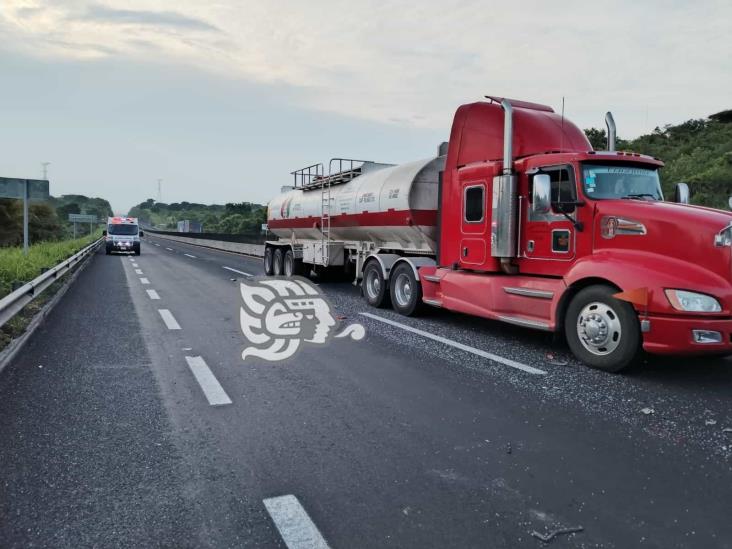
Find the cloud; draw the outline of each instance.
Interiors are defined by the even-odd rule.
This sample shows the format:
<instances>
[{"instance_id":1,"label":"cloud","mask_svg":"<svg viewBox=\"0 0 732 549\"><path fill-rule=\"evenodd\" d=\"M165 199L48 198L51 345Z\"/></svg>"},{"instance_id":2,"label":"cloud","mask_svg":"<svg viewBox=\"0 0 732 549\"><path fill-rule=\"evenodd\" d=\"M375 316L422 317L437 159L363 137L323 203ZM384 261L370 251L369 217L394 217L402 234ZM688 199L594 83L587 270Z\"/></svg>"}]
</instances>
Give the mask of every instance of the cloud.
<instances>
[{"instance_id":1,"label":"cloud","mask_svg":"<svg viewBox=\"0 0 732 549\"><path fill-rule=\"evenodd\" d=\"M221 32L218 28L201 19L191 17L172 11L156 11L121 9L116 9L96 4L89 7L80 19L90 21L117 24L127 24L161 26L172 27L185 30L210 31Z\"/></svg>"},{"instance_id":2,"label":"cloud","mask_svg":"<svg viewBox=\"0 0 732 549\"><path fill-rule=\"evenodd\" d=\"M295 96L284 91L282 99L300 106L379 122L434 128L447 127L456 106L491 93L559 106L566 96L567 116L584 126L602 125L602 112L614 109L621 136L628 137L662 124L706 115L729 107L728 91L732 86L732 75L727 66L732 50L726 22L732 18L732 4L721 0L700 0L691 8L679 2L619 0L600 14L592 2L568 0L559 11L553 4L538 0L519 0L509 3L486 0L425 0L411 5L397 0L350 2L319 0L304 5L300 0L218 0L215 4L198 0L110 0L103 4L84 0L66 0L62 6L50 0L4 0L0 12L0 27L11 36L2 47L25 48L25 52L43 58L96 59L105 55L143 63L152 61L199 68L219 79L235 79L299 90Z\"/></svg>"}]
</instances>

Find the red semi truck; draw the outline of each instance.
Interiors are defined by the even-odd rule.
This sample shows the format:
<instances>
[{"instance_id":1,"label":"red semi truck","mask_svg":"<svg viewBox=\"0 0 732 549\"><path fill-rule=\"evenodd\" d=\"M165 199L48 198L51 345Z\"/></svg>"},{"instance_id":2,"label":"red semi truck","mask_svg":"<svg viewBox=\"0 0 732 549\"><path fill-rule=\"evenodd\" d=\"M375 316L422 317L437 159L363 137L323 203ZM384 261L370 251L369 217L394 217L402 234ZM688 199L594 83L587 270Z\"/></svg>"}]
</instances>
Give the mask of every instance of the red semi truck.
<instances>
[{"instance_id":1,"label":"red semi truck","mask_svg":"<svg viewBox=\"0 0 732 549\"><path fill-rule=\"evenodd\" d=\"M488 101L462 105L455 114L449 142L441 145L435 157L398 166L346 159L332 159L327 173L321 163L292 172L294 181L268 206L268 227L279 239L265 243L265 274L289 276L329 268L344 269L360 282L365 300L374 307L388 306L405 315L416 314L423 306L434 306L550 332L563 332L573 353L588 366L616 372L631 364L641 351L660 354L732 354L732 213L688 204L688 186L677 183L674 202L664 201L658 176L662 161L639 153L615 151L615 124L608 112L608 151L594 151L583 132L546 105L487 96Z\"/></svg>"}]
</instances>

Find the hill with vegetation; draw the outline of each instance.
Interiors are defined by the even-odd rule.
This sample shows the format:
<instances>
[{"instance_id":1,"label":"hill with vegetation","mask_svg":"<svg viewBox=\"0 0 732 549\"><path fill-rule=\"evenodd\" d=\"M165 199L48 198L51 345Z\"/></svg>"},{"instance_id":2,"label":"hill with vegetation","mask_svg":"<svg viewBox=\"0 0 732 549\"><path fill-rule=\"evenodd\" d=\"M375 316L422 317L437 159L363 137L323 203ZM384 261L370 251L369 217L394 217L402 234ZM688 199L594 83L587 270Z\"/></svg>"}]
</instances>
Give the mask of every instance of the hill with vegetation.
<instances>
[{"instance_id":1,"label":"hill with vegetation","mask_svg":"<svg viewBox=\"0 0 732 549\"><path fill-rule=\"evenodd\" d=\"M626 150L650 155L663 161L666 165L661 171L661 179L665 197L672 197L674 185L679 182L685 182L690 186L692 203L728 210L728 200L732 193L732 110L726 110L703 119L689 120L677 125L667 125L662 128L657 128L651 133L629 140L617 139L616 150ZM584 130L595 150L606 150L606 133L604 129L591 128Z\"/></svg>"},{"instance_id":2,"label":"hill with vegetation","mask_svg":"<svg viewBox=\"0 0 732 549\"><path fill-rule=\"evenodd\" d=\"M256 234L260 232L261 225L266 222L266 207L261 205L247 202L237 203L228 203L224 205L208 205L185 202L167 204L156 202L151 198L135 206L130 210L128 215L139 218L143 224L162 230L176 230L178 221L187 220L197 221L203 224L203 232L233 234Z\"/></svg>"},{"instance_id":3,"label":"hill with vegetation","mask_svg":"<svg viewBox=\"0 0 732 549\"><path fill-rule=\"evenodd\" d=\"M96 214L99 221L106 221L106 217L113 214L109 201L99 198L92 198L81 195L64 195L59 197L52 197L46 202L32 202L29 206L29 237L31 242L67 240L73 236L73 224L68 222L68 213ZM0 246L16 246L22 244L23 238L23 204L21 200L5 199L0 199ZM89 226L85 224L77 224L77 237L89 234Z\"/></svg>"}]
</instances>

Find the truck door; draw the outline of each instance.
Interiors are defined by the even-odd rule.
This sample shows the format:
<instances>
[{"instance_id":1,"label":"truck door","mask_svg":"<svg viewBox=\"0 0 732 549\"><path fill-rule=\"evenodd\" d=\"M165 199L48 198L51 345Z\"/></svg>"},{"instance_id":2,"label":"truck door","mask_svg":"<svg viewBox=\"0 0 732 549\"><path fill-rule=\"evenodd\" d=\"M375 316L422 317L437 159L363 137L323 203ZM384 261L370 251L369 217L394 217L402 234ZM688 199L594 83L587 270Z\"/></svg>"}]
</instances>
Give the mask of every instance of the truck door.
<instances>
[{"instance_id":1,"label":"truck door","mask_svg":"<svg viewBox=\"0 0 732 549\"><path fill-rule=\"evenodd\" d=\"M522 217L526 219L524 235L521 240L521 256L528 259L566 261L570 261L575 257L576 231L572 222L560 212L557 206L553 206L551 212L544 214L532 212L531 205L528 200L524 202ZM568 165L539 168L538 173L549 174L551 182L551 195L552 203L559 202L573 202L577 200L577 193L573 167ZM564 206L564 211L571 217L576 216L576 206ZM529 196L531 196L533 174L529 180Z\"/></svg>"},{"instance_id":2,"label":"truck door","mask_svg":"<svg viewBox=\"0 0 732 549\"><path fill-rule=\"evenodd\" d=\"M461 181L462 191L462 207L460 245L460 266L469 269L479 269L483 268L490 255L487 218L487 208L488 186L486 180Z\"/></svg>"}]
</instances>

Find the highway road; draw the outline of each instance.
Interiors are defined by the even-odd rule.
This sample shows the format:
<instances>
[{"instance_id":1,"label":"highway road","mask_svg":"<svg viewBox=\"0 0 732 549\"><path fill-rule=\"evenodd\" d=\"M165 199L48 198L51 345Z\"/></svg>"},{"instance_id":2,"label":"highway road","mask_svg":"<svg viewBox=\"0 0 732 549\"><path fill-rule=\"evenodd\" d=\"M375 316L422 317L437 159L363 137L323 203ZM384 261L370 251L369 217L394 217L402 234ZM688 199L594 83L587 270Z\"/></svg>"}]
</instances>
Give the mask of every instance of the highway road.
<instances>
[{"instance_id":1,"label":"highway road","mask_svg":"<svg viewBox=\"0 0 732 549\"><path fill-rule=\"evenodd\" d=\"M590 370L575 362L563 344L546 334L436 310L417 318L404 318L389 310L368 309L354 286L344 282L320 282L342 325L357 321L366 327L364 340L334 339L325 346L305 346L291 358L277 363L240 355L247 344L239 326L240 282L263 274L260 260L147 236L140 257L96 255L21 353L0 375L0 547L493 547L732 547L732 361L720 359L651 359L623 376ZM583 530L544 543L531 534L575 527Z\"/></svg>"}]
</instances>

